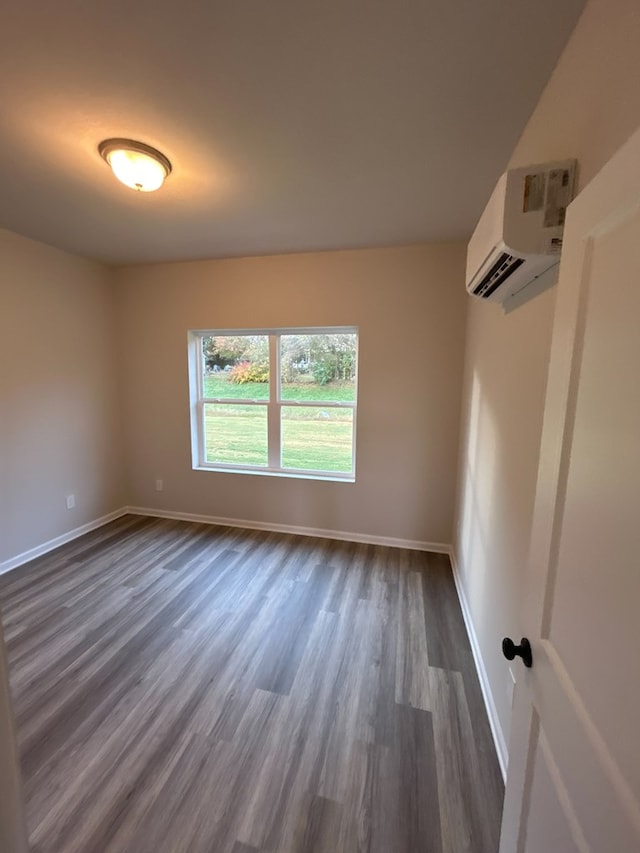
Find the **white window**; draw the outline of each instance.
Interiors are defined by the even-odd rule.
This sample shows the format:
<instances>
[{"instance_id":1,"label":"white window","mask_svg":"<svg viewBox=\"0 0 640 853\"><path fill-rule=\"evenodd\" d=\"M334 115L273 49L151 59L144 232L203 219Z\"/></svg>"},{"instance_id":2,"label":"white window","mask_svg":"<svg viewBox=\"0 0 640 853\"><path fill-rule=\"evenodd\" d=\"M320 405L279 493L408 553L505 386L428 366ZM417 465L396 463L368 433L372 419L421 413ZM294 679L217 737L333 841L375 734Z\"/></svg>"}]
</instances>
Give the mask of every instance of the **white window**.
<instances>
[{"instance_id":1,"label":"white window","mask_svg":"<svg viewBox=\"0 0 640 853\"><path fill-rule=\"evenodd\" d=\"M357 329L350 327L325 328L264 330L198 330L189 333L189 346L192 458L194 468L222 471L234 471L355 481L355 436L357 381Z\"/></svg>"}]
</instances>

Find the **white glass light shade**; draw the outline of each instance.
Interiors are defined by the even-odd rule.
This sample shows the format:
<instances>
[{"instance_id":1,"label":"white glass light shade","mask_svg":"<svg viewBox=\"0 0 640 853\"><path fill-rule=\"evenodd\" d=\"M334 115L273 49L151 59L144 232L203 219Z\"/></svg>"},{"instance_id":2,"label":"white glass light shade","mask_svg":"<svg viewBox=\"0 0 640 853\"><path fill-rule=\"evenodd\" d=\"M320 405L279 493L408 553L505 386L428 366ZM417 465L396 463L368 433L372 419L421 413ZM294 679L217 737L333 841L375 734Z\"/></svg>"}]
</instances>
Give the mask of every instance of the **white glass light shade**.
<instances>
[{"instance_id":1,"label":"white glass light shade","mask_svg":"<svg viewBox=\"0 0 640 853\"><path fill-rule=\"evenodd\" d=\"M171 165L167 158L158 151L150 147L132 140L113 139L102 142L99 147L100 153L110 166L116 178L127 186L137 191L151 192L160 188L171 169Z\"/></svg>"}]
</instances>

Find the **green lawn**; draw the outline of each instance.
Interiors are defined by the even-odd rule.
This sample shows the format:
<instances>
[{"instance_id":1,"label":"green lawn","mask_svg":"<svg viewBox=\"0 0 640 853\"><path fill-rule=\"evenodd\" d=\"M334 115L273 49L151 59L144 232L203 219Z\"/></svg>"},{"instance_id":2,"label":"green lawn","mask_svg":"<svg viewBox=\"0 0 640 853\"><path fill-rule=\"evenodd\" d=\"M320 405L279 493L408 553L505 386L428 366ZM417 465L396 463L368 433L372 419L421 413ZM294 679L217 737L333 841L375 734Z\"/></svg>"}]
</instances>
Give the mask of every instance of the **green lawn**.
<instances>
[{"instance_id":1,"label":"green lawn","mask_svg":"<svg viewBox=\"0 0 640 853\"><path fill-rule=\"evenodd\" d=\"M282 400L287 400L345 402L351 402L355 400L355 386L353 382L332 382L324 385L320 385L314 382L304 383L282 383ZM204 376L204 389L205 397L214 398L269 400L269 383L256 383L236 384L229 381L227 373L216 373Z\"/></svg>"},{"instance_id":2,"label":"green lawn","mask_svg":"<svg viewBox=\"0 0 640 853\"><path fill-rule=\"evenodd\" d=\"M298 412L293 413L294 417L287 417L286 409L283 413L281 433L282 443L282 467L339 472L350 472L352 467L352 444L353 426L351 410L339 412L342 417L336 417L329 420L305 419L298 417Z\"/></svg>"},{"instance_id":3,"label":"green lawn","mask_svg":"<svg viewBox=\"0 0 640 853\"><path fill-rule=\"evenodd\" d=\"M263 400L269 400L269 383L256 383L236 384L230 381L225 373L217 373L204 376L204 396L211 398L246 399Z\"/></svg>"},{"instance_id":4,"label":"green lawn","mask_svg":"<svg viewBox=\"0 0 640 853\"><path fill-rule=\"evenodd\" d=\"M353 423L351 409L324 409L320 407L288 408L282 409L282 467L308 470L317 470L347 473L351 471ZM222 462L243 465L267 465L267 416L266 407L216 404L207 404L205 410L206 459L210 463Z\"/></svg>"}]
</instances>

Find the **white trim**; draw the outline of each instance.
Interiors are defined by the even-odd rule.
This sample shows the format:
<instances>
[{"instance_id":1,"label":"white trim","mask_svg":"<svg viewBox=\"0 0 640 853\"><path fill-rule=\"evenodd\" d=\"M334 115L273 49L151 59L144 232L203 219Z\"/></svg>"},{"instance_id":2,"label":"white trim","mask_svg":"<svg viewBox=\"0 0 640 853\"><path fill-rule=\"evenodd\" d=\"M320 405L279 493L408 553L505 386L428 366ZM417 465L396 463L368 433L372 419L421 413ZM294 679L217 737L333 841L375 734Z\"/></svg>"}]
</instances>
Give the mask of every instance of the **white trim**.
<instances>
[{"instance_id":1,"label":"white trim","mask_svg":"<svg viewBox=\"0 0 640 853\"><path fill-rule=\"evenodd\" d=\"M257 473L265 476L289 476L293 473L308 479L344 480L355 483L356 433L359 327L336 327L287 328L242 330L196 329L187 332L192 469L196 470L225 471L244 473ZM353 401L292 400L282 399L281 374L281 339L294 334L311 336L328 335L354 335L356 340L356 371ZM282 466L282 411L288 407L351 410L351 470L344 472L300 468L290 469ZM204 362L202 348L204 337L231 336L263 337L268 339L269 357L269 395L267 399L248 399L232 397L217 397L205 396ZM253 465L219 462L208 462L206 456L206 420L205 409L207 405L235 405L266 408L267 418L267 451L268 461L266 465Z\"/></svg>"},{"instance_id":2,"label":"white trim","mask_svg":"<svg viewBox=\"0 0 640 853\"><path fill-rule=\"evenodd\" d=\"M347 325L345 326L319 326L285 327L233 328L214 328L194 329L190 330L190 334L205 337L213 335L228 336L260 336L283 335L338 334L358 334L359 327L355 325Z\"/></svg>"},{"instance_id":3,"label":"white trim","mask_svg":"<svg viewBox=\"0 0 640 853\"><path fill-rule=\"evenodd\" d=\"M135 507L129 506L124 510L129 514L196 522L200 523L292 534L360 543L402 548L421 551L428 551L436 553L450 554L450 545L443 543L439 543L380 536L371 534L306 527L300 526L212 516L143 507Z\"/></svg>"},{"instance_id":4,"label":"white trim","mask_svg":"<svg viewBox=\"0 0 640 853\"><path fill-rule=\"evenodd\" d=\"M508 749L497 711L478 640L473 623L470 609L466 597L462 580L460 576L453 546L448 551L451 563L454 580L479 680L486 710L503 779L506 781L508 758Z\"/></svg>"},{"instance_id":5,"label":"white trim","mask_svg":"<svg viewBox=\"0 0 640 853\"><path fill-rule=\"evenodd\" d=\"M0 563L0 575L20 566L59 547L128 513L127 507L123 507L108 514L80 526L6 560Z\"/></svg>"},{"instance_id":6,"label":"white trim","mask_svg":"<svg viewBox=\"0 0 640 853\"><path fill-rule=\"evenodd\" d=\"M311 469L307 471L302 469L272 468L268 465L254 468L246 466L235 465L231 463L203 463L192 466L196 471L252 475L320 481L351 483L356 483L354 473L329 472Z\"/></svg>"}]
</instances>

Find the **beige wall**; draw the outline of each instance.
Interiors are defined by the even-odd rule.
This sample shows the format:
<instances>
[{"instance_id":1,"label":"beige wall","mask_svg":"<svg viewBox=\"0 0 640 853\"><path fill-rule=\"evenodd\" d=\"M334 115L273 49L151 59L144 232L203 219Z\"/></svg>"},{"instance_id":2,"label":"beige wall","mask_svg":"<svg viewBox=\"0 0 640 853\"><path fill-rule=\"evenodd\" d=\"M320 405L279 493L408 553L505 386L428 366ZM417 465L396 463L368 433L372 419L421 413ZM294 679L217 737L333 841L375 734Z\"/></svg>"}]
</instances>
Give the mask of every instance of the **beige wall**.
<instances>
[{"instance_id":1,"label":"beige wall","mask_svg":"<svg viewBox=\"0 0 640 853\"><path fill-rule=\"evenodd\" d=\"M555 296L552 289L505 317L498 307L469 299L467 327L459 499L456 544L457 560L502 731L508 739L510 719L508 667L499 650L502 635L520 638L520 595L528 551ZM578 158L580 188L585 185L640 124L640 4L635 0L590 0L514 152L509 165L518 166L568 157Z\"/></svg>"},{"instance_id":2,"label":"beige wall","mask_svg":"<svg viewBox=\"0 0 640 853\"><path fill-rule=\"evenodd\" d=\"M123 505L120 428L115 366L114 303L110 272L102 266L5 231L0 233L0 564ZM74 510L66 510L65 497L72 491L78 504Z\"/></svg>"},{"instance_id":3,"label":"beige wall","mask_svg":"<svg viewBox=\"0 0 640 853\"><path fill-rule=\"evenodd\" d=\"M438 543L451 543L463 352L465 294L463 284L464 248L460 243L400 248L252 258L122 268L117 274L125 387L126 461L132 505L220 517ZM360 366L357 438L357 482L352 484L195 471L191 469L187 369L187 329L358 325ZM155 477L164 479L165 492L154 491Z\"/></svg>"}]
</instances>

